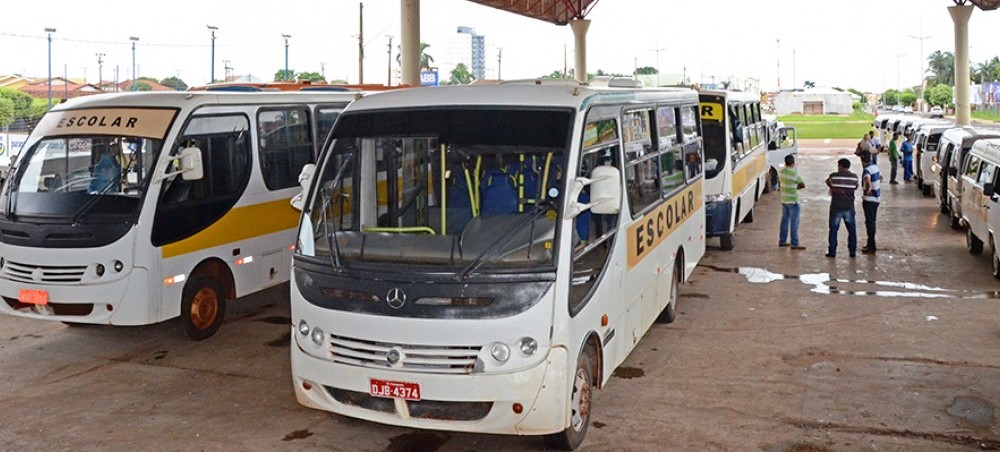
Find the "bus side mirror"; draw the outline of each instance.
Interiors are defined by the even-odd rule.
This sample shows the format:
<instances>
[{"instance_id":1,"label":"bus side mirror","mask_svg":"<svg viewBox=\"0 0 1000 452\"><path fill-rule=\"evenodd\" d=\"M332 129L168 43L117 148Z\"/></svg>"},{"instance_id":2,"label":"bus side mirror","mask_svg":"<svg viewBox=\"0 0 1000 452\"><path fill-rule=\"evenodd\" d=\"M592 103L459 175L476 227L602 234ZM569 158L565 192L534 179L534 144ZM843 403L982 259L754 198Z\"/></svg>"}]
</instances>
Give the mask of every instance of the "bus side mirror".
<instances>
[{"instance_id":1,"label":"bus side mirror","mask_svg":"<svg viewBox=\"0 0 1000 452\"><path fill-rule=\"evenodd\" d=\"M306 194L307 194L316 170L316 164L310 163L303 166L298 179L301 189L300 193L299 193L292 198L290 202L293 208L302 212L304 206Z\"/></svg>"},{"instance_id":2,"label":"bus side mirror","mask_svg":"<svg viewBox=\"0 0 1000 452\"><path fill-rule=\"evenodd\" d=\"M180 156L181 166L181 173L182 179L190 181L201 180L204 176L204 171L202 159L202 154L200 149L196 147L188 147L183 149Z\"/></svg>"},{"instance_id":3,"label":"bus side mirror","mask_svg":"<svg viewBox=\"0 0 1000 452\"><path fill-rule=\"evenodd\" d=\"M620 181L620 171L613 166L602 165L593 169L590 179L579 177L571 181L569 189L570 203L565 216L570 219L574 218L584 211L589 210L594 214L609 214L613 215L619 213L622 199L622 191ZM582 203L578 201L580 195L586 186L590 186L590 203Z\"/></svg>"}]
</instances>

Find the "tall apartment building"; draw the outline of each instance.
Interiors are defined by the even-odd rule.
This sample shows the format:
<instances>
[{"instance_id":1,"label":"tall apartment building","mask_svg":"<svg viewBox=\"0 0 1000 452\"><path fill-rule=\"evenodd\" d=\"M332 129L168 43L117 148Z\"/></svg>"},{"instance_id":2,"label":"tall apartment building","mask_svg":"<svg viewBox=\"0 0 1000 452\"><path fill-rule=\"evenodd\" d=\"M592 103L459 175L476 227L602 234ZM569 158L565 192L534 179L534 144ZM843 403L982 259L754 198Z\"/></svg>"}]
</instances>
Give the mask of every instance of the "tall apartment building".
<instances>
[{"instance_id":1,"label":"tall apartment building","mask_svg":"<svg viewBox=\"0 0 1000 452\"><path fill-rule=\"evenodd\" d=\"M474 28L465 26L458 26L455 34L445 42L445 55L441 70L442 78L450 78L450 72L460 63L464 63L476 79L486 78L486 49L485 36L476 34Z\"/></svg>"}]
</instances>

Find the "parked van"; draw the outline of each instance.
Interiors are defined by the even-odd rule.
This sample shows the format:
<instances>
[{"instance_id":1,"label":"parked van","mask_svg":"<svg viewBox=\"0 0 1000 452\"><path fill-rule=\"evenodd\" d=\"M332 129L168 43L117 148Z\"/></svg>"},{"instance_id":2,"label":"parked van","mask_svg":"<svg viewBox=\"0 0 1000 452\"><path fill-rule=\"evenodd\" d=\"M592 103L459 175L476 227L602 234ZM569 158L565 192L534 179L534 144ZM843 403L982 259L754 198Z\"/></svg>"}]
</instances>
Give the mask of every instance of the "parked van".
<instances>
[{"instance_id":1,"label":"parked van","mask_svg":"<svg viewBox=\"0 0 1000 452\"><path fill-rule=\"evenodd\" d=\"M932 166L936 159L936 152L941 135L944 131L954 127L953 123L949 121L944 122L938 121L932 122L925 122L918 126L914 135L913 142L916 150L915 155L916 159L914 163L918 189L922 190L923 196L932 196L933 192L933 187L931 183L933 176Z\"/></svg>"},{"instance_id":2,"label":"parked van","mask_svg":"<svg viewBox=\"0 0 1000 452\"><path fill-rule=\"evenodd\" d=\"M1000 264L994 239L994 231L1000 229L1000 196L997 192L997 177L1000 173L1000 139L982 139L975 142L970 151L962 172L963 188L962 202L963 222L967 225L966 234L966 245L971 254L980 254L983 250L984 242L991 246L993 275L1000 278Z\"/></svg>"},{"instance_id":3,"label":"parked van","mask_svg":"<svg viewBox=\"0 0 1000 452\"><path fill-rule=\"evenodd\" d=\"M970 127L948 129L944 132L939 143L939 149L943 148L937 156L941 166L938 173L941 177L936 186L936 192L941 203L941 212L950 214L952 227L957 229L962 226L961 197L962 191L960 171L971 147L978 139L1000 137L1000 131Z\"/></svg>"},{"instance_id":4,"label":"parked van","mask_svg":"<svg viewBox=\"0 0 1000 452\"><path fill-rule=\"evenodd\" d=\"M793 155L797 154L797 142L796 131L794 127L787 127L773 115L762 115L762 119L766 122L765 137L768 144L767 161L769 168L768 178L769 182L765 188L764 193L777 189L778 185L778 173L782 167L786 155Z\"/></svg>"}]
</instances>

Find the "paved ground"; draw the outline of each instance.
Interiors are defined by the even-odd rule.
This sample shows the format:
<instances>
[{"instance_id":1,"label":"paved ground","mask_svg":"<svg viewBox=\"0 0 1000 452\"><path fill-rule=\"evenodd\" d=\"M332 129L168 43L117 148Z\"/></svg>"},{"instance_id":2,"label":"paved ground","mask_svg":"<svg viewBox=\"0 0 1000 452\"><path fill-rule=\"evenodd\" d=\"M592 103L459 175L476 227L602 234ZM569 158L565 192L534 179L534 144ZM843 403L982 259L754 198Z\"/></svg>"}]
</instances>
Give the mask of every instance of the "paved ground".
<instances>
[{"instance_id":1,"label":"paved ground","mask_svg":"<svg viewBox=\"0 0 1000 452\"><path fill-rule=\"evenodd\" d=\"M742 225L736 234L737 250L723 253L715 240L689 284L683 286L677 323L653 327L609 384L596 395L592 428L584 445L584 450L762 450L767 451L1000 449L1000 428L995 407L1000 405L1000 300L987 257L967 254L962 235L950 229L932 201L909 184L886 186L880 213L879 255L848 258L842 232L840 257L825 258L828 199L823 179L835 169L837 154L851 153L854 141L807 142L800 153L800 166L807 184L801 231L805 252L776 247L780 207L776 195L765 195L752 223ZM443 451L539 449L542 441L531 438L427 432L377 425L304 408L296 404L290 385L287 286L231 304L228 320L216 338L197 344L182 339L171 323L137 328L77 327L0 317L0 450L133 449L194 450L439 450Z\"/></svg>"}]
</instances>

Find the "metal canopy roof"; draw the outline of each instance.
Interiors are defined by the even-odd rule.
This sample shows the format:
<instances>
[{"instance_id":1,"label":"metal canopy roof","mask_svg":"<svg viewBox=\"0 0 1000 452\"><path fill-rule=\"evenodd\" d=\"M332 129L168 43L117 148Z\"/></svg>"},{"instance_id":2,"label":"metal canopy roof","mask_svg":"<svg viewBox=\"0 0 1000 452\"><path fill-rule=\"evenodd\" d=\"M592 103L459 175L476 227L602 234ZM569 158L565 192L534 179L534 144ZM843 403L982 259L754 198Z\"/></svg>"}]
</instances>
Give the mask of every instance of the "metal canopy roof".
<instances>
[{"instance_id":1,"label":"metal canopy roof","mask_svg":"<svg viewBox=\"0 0 1000 452\"><path fill-rule=\"evenodd\" d=\"M468 0L476 3L559 25L565 25L574 19L583 19L598 0Z\"/></svg>"}]
</instances>

